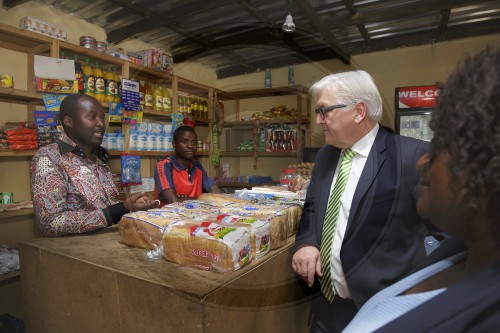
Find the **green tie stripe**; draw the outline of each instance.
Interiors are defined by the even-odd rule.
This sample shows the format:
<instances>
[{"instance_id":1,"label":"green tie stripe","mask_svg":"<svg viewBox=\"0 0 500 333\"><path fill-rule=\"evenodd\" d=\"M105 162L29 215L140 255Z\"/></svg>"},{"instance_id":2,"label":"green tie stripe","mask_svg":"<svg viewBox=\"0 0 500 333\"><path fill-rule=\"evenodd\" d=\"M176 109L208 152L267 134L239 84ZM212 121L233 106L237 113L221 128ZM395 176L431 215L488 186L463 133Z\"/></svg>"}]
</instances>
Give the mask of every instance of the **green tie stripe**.
<instances>
[{"instance_id":1,"label":"green tie stripe","mask_svg":"<svg viewBox=\"0 0 500 333\"><path fill-rule=\"evenodd\" d=\"M326 298L332 303L335 293L331 271L332 246L338 218L340 206L340 199L345 188L352 164L352 159L356 153L350 149L346 149L343 154L343 158L341 164L338 176L333 189L330 195L327 206L324 222L322 234L321 250L320 251L322 273L321 285L321 289Z\"/></svg>"}]
</instances>

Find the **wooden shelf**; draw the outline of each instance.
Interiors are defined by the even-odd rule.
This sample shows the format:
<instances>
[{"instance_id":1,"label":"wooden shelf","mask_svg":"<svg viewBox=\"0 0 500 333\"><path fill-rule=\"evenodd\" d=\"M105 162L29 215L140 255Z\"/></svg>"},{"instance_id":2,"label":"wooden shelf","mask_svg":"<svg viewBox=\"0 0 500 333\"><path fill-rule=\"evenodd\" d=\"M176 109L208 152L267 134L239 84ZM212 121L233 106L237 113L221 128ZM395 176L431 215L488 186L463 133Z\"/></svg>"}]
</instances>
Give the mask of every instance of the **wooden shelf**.
<instances>
[{"instance_id":1,"label":"wooden shelf","mask_svg":"<svg viewBox=\"0 0 500 333\"><path fill-rule=\"evenodd\" d=\"M290 152L262 152L258 151L257 154L258 157L293 157L293 158L297 157L297 153L296 151ZM223 157L251 157L255 156L253 151L251 152L220 152L220 156Z\"/></svg>"},{"instance_id":2,"label":"wooden shelf","mask_svg":"<svg viewBox=\"0 0 500 333\"><path fill-rule=\"evenodd\" d=\"M14 88L10 88L0 87L0 100L4 102L13 102L23 104L30 104L43 105L43 101L41 93L31 92L24 90Z\"/></svg>"},{"instance_id":3,"label":"wooden shelf","mask_svg":"<svg viewBox=\"0 0 500 333\"><path fill-rule=\"evenodd\" d=\"M0 212L0 220L3 220L15 217L25 216L34 215L34 209L32 208L23 208L18 210L12 211L4 211Z\"/></svg>"},{"instance_id":4,"label":"wooden shelf","mask_svg":"<svg viewBox=\"0 0 500 333\"><path fill-rule=\"evenodd\" d=\"M49 52L51 43L56 40L49 37L38 34L18 28L4 24L0 24L0 28L2 36L0 42L0 47L9 49L25 53L28 53L32 51L38 51L35 53Z\"/></svg>"},{"instance_id":5,"label":"wooden shelf","mask_svg":"<svg viewBox=\"0 0 500 333\"><path fill-rule=\"evenodd\" d=\"M131 154L135 154L141 156L145 156L156 157L154 156L161 157L166 157L174 154L173 150L168 152L166 151L131 151L129 153ZM113 156L118 156L126 152L122 151L114 150L109 150L108 153ZM195 156L200 157L205 157L209 156L209 152L204 152L202 153L196 153Z\"/></svg>"},{"instance_id":6,"label":"wooden shelf","mask_svg":"<svg viewBox=\"0 0 500 333\"><path fill-rule=\"evenodd\" d=\"M26 156L30 157L34 156L37 151L38 150L0 150L0 157L26 157Z\"/></svg>"},{"instance_id":7,"label":"wooden shelf","mask_svg":"<svg viewBox=\"0 0 500 333\"><path fill-rule=\"evenodd\" d=\"M295 125L298 123L297 119L260 119L259 122L259 126L264 126L268 124L284 124ZM254 122L252 121L228 121L223 123L223 127L238 127L247 128L254 127ZM301 124L309 124L309 120L303 119Z\"/></svg>"},{"instance_id":8,"label":"wooden shelf","mask_svg":"<svg viewBox=\"0 0 500 333\"><path fill-rule=\"evenodd\" d=\"M20 271L14 271L4 274L0 274L0 285L8 284L9 283L20 280L21 274L20 276Z\"/></svg>"},{"instance_id":9,"label":"wooden shelf","mask_svg":"<svg viewBox=\"0 0 500 333\"><path fill-rule=\"evenodd\" d=\"M283 87L270 88L247 90L242 91L220 92L219 95L219 99L242 99L253 98L270 97L290 95L304 94L308 94L308 88L300 85L295 85L297 86Z\"/></svg>"}]
</instances>

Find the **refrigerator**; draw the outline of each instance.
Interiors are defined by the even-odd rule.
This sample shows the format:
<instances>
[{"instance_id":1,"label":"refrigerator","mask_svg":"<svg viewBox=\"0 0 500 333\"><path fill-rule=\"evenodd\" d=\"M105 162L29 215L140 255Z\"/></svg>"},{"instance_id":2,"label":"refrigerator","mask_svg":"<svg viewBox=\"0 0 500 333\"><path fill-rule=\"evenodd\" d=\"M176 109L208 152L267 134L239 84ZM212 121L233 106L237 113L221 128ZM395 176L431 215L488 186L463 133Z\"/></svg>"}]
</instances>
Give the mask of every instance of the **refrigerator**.
<instances>
[{"instance_id":1,"label":"refrigerator","mask_svg":"<svg viewBox=\"0 0 500 333\"><path fill-rule=\"evenodd\" d=\"M428 125L431 118L432 112L436 105L436 98L438 90L436 85L429 85L425 86L419 86L399 87L395 89L395 108L396 132L401 135L415 138L430 142L434 134Z\"/></svg>"}]
</instances>

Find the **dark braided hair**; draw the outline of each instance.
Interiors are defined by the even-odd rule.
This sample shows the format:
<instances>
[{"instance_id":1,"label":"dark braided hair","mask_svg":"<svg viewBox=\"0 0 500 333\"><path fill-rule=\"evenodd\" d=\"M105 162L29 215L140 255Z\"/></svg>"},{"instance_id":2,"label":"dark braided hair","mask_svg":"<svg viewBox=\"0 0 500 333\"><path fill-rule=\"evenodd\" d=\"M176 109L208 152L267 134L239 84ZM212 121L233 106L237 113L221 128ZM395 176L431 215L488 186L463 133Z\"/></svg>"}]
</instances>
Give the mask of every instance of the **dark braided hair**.
<instances>
[{"instance_id":1,"label":"dark braided hair","mask_svg":"<svg viewBox=\"0 0 500 333\"><path fill-rule=\"evenodd\" d=\"M429 126L435 132L429 152L431 162L441 150L450 153L449 167L452 175L452 190L456 191L460 187L465 186L466 194L464 203L474 215L481 213L485 214L492 220L494 233L500 244L500 225L494 221L500 218L500 49L489 48L473 56L468 56L458 65L457 69L440 88L440 92L437 101L437 109L433 113ZM464 185L464 176L466 180Z\"/></svg>"}]
</instances>

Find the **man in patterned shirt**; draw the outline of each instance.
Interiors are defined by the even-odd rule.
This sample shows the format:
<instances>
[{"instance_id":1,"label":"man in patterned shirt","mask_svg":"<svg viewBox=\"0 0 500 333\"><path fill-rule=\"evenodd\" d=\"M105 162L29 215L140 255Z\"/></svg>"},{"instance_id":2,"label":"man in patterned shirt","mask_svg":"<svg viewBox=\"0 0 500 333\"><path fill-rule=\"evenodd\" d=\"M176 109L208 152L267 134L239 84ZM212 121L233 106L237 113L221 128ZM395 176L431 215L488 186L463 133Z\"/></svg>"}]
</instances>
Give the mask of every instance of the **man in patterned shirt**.
<instances>
[{"instance_id":1,"label":"man in patterned shirt","mask_svg":"<svg viewBox=\"0 0 500 333\"><path fill-rule=\"evenodd\" d=\"M58 236L68 234L82 233L97 229L106 227L118 222L125 213L133 211L155 208L158 204L143 194L136 194L122 202L116 199L118 191L113 181L112 174L107 164L109 156L106 150L100 146L106 127L104 119L105 113L101 104L92 96L76 94L67 97L62 101L59 115L64 131L55 142L39 149L32 161L31 168L31 183L36 220L44 236Z\"/></svg>"}]
</instances>

